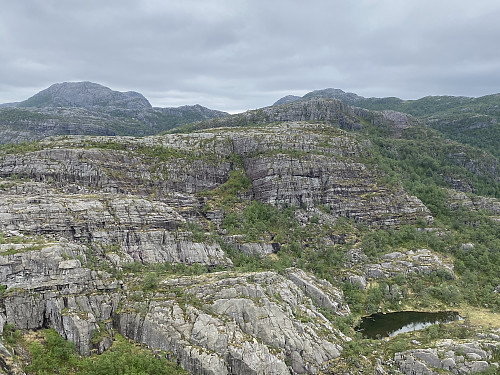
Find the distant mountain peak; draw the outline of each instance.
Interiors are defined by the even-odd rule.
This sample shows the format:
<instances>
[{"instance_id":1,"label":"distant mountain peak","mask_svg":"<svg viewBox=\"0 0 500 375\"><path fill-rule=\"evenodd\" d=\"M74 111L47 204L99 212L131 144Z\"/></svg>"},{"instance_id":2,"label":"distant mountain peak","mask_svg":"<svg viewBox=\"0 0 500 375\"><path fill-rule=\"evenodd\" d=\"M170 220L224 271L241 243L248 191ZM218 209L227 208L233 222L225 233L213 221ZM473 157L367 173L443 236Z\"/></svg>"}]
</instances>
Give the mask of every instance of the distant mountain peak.
<instances>
[{"instance_id":1,"label":"distant mountain peak","mask_svg":"<svg viewBox=\"0 0 500 375\"><path fill-rule=\"evenodd\" d=\"M306 94L302 97L293 95L289 95L282 98L277 101L273 104L274 106L286 104L299 101L308 100L312 98L319 98L336 99L350 105L355 105L366 98L350 92L346 92L340 89L332 88L325 88L327 89L317 90L313 91Z\"/></svg>"},{"instance_id":2,"label":"distant mountain peak","mask_svg":"<svg viewBox=\"0 0 500 375\"><path fill-rule=\"evenodd\" d=\"M273 105L274 106L287 104L302 100L302 97L293 95L288 95L284 97L275 102Z\"/></svg>"},{"instance_id":3,"label":"distant mountain peak","mask_svg":"<svg viewBox=\"0 0 500 375\"><path fill-rule=\"evenodd\" d=\"M318 97L336 99L340 100L350 105L354 105L365 98L356 94L350 92L346 92L340 89L330 88L325 89L313 91L303 96L303 99L308 99L314 97Z\"/></svg>"},{"instance_id":4,"label":"distant mountain peak","mask_svg":"<svg viewBox=\"0 0 500 375\"><path fill-rule=\"evenodd\" d=\"M34 107L38 108L49 107L81 107L85 108L92 107L115 107L127 109L143 109L152 108L148 100L141 94L133 91L127 92L114 91L109 88L96 83L86 81L84 82L70 82L56 83L45 89L19 104L20 107Z\"/></svg>"}]
</instances>

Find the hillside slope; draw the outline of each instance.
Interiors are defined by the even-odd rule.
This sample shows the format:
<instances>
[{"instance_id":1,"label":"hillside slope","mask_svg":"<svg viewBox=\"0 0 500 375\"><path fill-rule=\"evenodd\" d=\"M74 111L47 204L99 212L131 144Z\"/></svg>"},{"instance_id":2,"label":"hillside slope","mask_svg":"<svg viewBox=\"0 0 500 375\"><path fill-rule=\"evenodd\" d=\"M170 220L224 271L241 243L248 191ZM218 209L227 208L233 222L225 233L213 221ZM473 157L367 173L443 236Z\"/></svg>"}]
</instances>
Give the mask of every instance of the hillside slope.
<instances>
[{"instance_id":1,"label":"hillside slope","mask_svg":"<svg viewBox=\"0 0 500 375\"><path fill-rule=\"evenodd\" d=\"M500 174L496 157L476 148L451 141L407 115L391 111L376 112L351 107L337 100L313 99L197 123L176 133L141 138L120 136L63 136L31 143L4 145L0 149L0 320L6 323L0 351L0 366L10 372L41 356L40 363L50 363L50 340L37 339L32 331L53 332L75 343L77 353L99 359L122 335L173 361L192 374L268 374L441 373L495 371L499 360L500 266ZM364 339L353 330L357 319L367 313L412 310L456 309L468 319L382 340Z\"/></svg>"},{"instance_id":2,"label":"hillside slope","mask_svg":"<svg viewBox=\"0 0 500 375\"><path fill-rule=\"evenodd\" d=\"M19 107L33 107L37 108L54 107L112 107L128 109L150 109L152 106L145 97L136 92L118 92L98 84L90 82L65 82L52 85L48 88L43 90L26 100L16 105Z\"/></svg>"},{"instance_id":3,"label":"hillside slope","mask_svg":"<svg viewBox=\"0 0 500 375\"><path fill-rule=\"evenodd\" d=\"M370 110L380 111L391 110L408 114L416 117L424 124L444 134L447 138L477 147L487 151L498 157L500 156L500 146L499 142L500 136L500 94L496 94L479 97L430 96L415 100L403 100L395 97L381 98L367 98L351 93L347 93L338 89L326 89L309 92L302 97L287 96L277 101L274 106L292 102L307 101L314 98L332 99L339 100L346 104Z\"/></svg>"},{"instance_id":4,"label":"hillside slope","mask_svg":"<svg viewBox=\"0 0 500 375\"><path fill-rule=\"evenodd\" d=\"M174 108L153 108L146 98L137 92L122 92L114 91L101 85L89 82L67 82L55 84L20 103L13 103L0 108L0 144L11 143L17 143L36 140L55 135L120 135L145 136L159 133L183 124L227 115L227 113L210 109L197 105Z\"/></svg>"}]
</instances>

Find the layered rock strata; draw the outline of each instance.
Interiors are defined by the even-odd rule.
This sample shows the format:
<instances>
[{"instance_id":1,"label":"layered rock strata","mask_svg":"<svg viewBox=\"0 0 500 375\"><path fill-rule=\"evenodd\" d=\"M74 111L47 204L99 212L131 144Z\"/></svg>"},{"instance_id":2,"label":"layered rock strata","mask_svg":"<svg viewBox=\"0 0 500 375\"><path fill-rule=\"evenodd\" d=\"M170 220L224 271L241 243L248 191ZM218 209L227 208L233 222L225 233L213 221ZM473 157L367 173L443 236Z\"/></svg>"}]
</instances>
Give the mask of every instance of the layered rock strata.
<instances>
[{"instance_id":1,"label":"layered rock strata","mask_svg":"<svg viewBox=\"0 0 500 375\"><path fill-rule=\"evenodd\" d=\"M217 193L227 193L237 178L244 180L246 188L236 193L242 204L254 201L279 206L298 206L305 222L311 218L307 214L321 209L323 222L334 223L340 217L347 217L374 227L395 226L420 219L431 220L429 212L419 200L406 194L402 187L385 185L371 158L369 144L330 125L291 122L263 127L219 129L190 134L179 134L142 138L116 137L64 137L50 139L35 145L21 145L5 149L0 155L0 283L3 289L0 320L28 330L53 327L64 337L74 341L82 355L109 348L114 330L151 348L165 350L178 360L184 368L195 374L248 374L319 373L339 356L346 339L324 315L344 315L350 313L341 292L333 286L297 269L288 269L283 274L264 272L243 274L229 271L233 264L223 249L229 244L246 253L267 256L281 245L230 238L217 230L224 219L225 208L217 205ZM144 274L126 273L127 266L138 264L140 270L147 272L146 265L164 267L163 263L199 264L226 271L198 276L169 276L164 272L156 284L148 285ZM215 233L227 242L216 241Z\"/></svg>"}]
</instances>

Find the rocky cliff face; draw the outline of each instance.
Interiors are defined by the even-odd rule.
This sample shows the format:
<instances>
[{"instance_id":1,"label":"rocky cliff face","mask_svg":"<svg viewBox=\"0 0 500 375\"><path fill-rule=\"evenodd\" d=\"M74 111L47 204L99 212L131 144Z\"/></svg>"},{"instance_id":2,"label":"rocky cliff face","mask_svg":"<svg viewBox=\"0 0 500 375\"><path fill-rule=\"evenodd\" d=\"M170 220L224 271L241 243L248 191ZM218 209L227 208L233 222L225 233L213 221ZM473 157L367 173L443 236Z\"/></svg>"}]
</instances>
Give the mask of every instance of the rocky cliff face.
<instances>
[{"instance_id":1,"label":"rocky cliff face","mask_svg":"<svg viewBox=\"0 0 500 375\"><path fill-rule=\"evenodd\" d=\"M414 100L403 100L395 97L375 98L367 98L351 93L347 93L339 89L328 88L307 93L303 97L287 96L277 101L274 106L295 102L302 102L314 99L332 99L339 100L345 104L373 111L394 111L405 113L414 116L423 124L437 130L447 138L485 150L497 157L500 156L498 142L500 131L500 94L496 94L479 97L449 96L429 96Z\"/></svg>"},{"instance_id":2,"label":"rocky cliff face","mask_svg":"<svg viewBox=\"0 0 500 375\"><path fill-rule=\"evenodd\" d=\"M418 121L410 115L389 110L383 111L372 111L351 106L340 100L326 97L312 97L304 100L284 100L283 103L222 118L216 118L192 124L190 128L201 129L220 127L246 126L272 123L305 121L326 123L345 130L356 131L362 130L367 125L386 130L388 136L399 137L402 130L418 125Z\"/></svg>"},{"instance_id":3,"label":"rocky cliff face","mask_svg":"<svg viewBox=\"0 0 500 375\"><path fill-rule=\"evenodd\" d=\"M295 207L304 224L317 215L332 223L342 216L372 227L391 227L421 219L432 220L428 210L417 198L409 196L400 186L387 185L371 159L370 144L328 124L288 122L263 127L213 129L202 132L141 138L119 137L55 137L30 146L22 145L5 148L0 157L0 283L6 289L1 298L0 320L28 330L52 327L64 337L75 342L80 353L101 352L110 346L112 333L116 331L151 348L165 350L193 374L312 374L327 369L340 354L347 339L325 316L344 316L350 312L340 289L297 268L290 267L281 272L239 272L233 269L228 246L265 257L283 244L259 239L253 242L244 238L231 242L220 225L231 208L220 207L218 194L228 194L232 185L247 181L238 193L239 205L254 201L279 207ZM168 267L172 264L197 265L220 271L194 276L164 274L152 282L147 278L149 267Z\"/></svg>"},{"instance_id":4,"label":"rocky cliff face","mask_svg":"<svg viewBox=\"0 0 500 375\"><path fill-rule=\"evenodd\" d=\"M300 271L291 269L285 277L272 272L237 275L221 273L195 278L166 279L161 285L162 292L155 296L156 301L146 306L140 303L130 303L123 306L116 318L119 331L138 341L170 352L186 364L185 368L194 373L219 374L239 373L282 374L289 373L289 365L295 373L313 373L340 355L341 347L333 342L340 343L342 336L317 309L322 306L335 313L346 314L348 308L343 304L341 293L330 285L322 283ZM182 288L183 292L176 300L168 297L174 288Z\"/></svg>"},{"instance_id":5,"label":"rocky cliff face","mask_svg":"<svg viewBox=\"0 0 500 375\"><path fill-rule=\"evenodd\" d=\"M399 187L386 186L379 179L383 173L366 165L370 160L369 146L361 143L346 133L328 126L298 123L280 125L246 130L236 129L223 129L189 135L173 135L141 139L119 138L77 138L55 139L42 145L43 150L19 154L6 154L0 163L0 176L24 178L45 183L67 192L88 194L95 191L161 197L175 203L175 194L188 194L186 201L196 202L194 194L214 189L228 181L231 172L236 166L232 160L236 157L241 159L244 171L251 183L251 197L259 202L281 205L301 206L311 209L318 205L328 208L330 215L349 217L375 225L390 225L429 216L427 209L415 198L410 197ZM181 207L185 211L193 210L193 206Z\"/></svg>"},{"instance_id":6,"label":"rocky cliff face","mask_svg":"<svg viewBox=\"0 0 500 375\"><path fill-rule=\"evenodd\" d=\"M118 281L108 272L92 269L90 257L95 257L87 247L63 240L49 243L30 242L26 237L22 245L8 243L13 237L6 237L0 254L1 283L7 287L0 312L0 321L13 323L19 328L29 330L51 327L68 339L74 341L81 354L105 350L111 345L107 332L100 341L94 339L103 330L115 329L124 335L155 349L162 349L177 357L183 367L193 373L214 374L233 373L237 374L258 373L289 373L287 362L298 373L314 373L328 361L339 356L343 337L320 312L319 307L341 315L350 312L342 299L342 293L332 286L298 270L290 269L284 277L273 272L264 273L236 274L222 272L196 277L169 278L161 280L159 288L154 293L146 292L137 287L133 277Z\"/></svg>"}]
</instances>

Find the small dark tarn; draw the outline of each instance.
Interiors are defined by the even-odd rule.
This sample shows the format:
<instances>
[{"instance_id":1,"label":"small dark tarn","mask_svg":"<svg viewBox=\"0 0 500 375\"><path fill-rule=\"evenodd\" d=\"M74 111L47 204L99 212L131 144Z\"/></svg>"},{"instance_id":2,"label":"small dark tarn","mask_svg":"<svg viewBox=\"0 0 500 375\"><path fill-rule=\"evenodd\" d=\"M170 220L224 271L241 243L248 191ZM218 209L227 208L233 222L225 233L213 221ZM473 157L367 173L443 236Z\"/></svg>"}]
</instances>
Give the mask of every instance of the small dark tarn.
<instances>
[{"instance_id":1,"label":"small dark tarn","mask_svg":"<svg viewBox=\"0 0 500 375\"><path fill-rule=\"evenodd\" d=\"M434 324L443 323L448 323L457 320L461 320L459 313L455 311L431 312L403 311L404 312L385 313L376 313L369 316L363 317L361 323L356 327L356 331L361 332L365 338L374 339L388 337L392 337L400 333L408 332L426 328Z\"/></svg>"}]
</instances>

